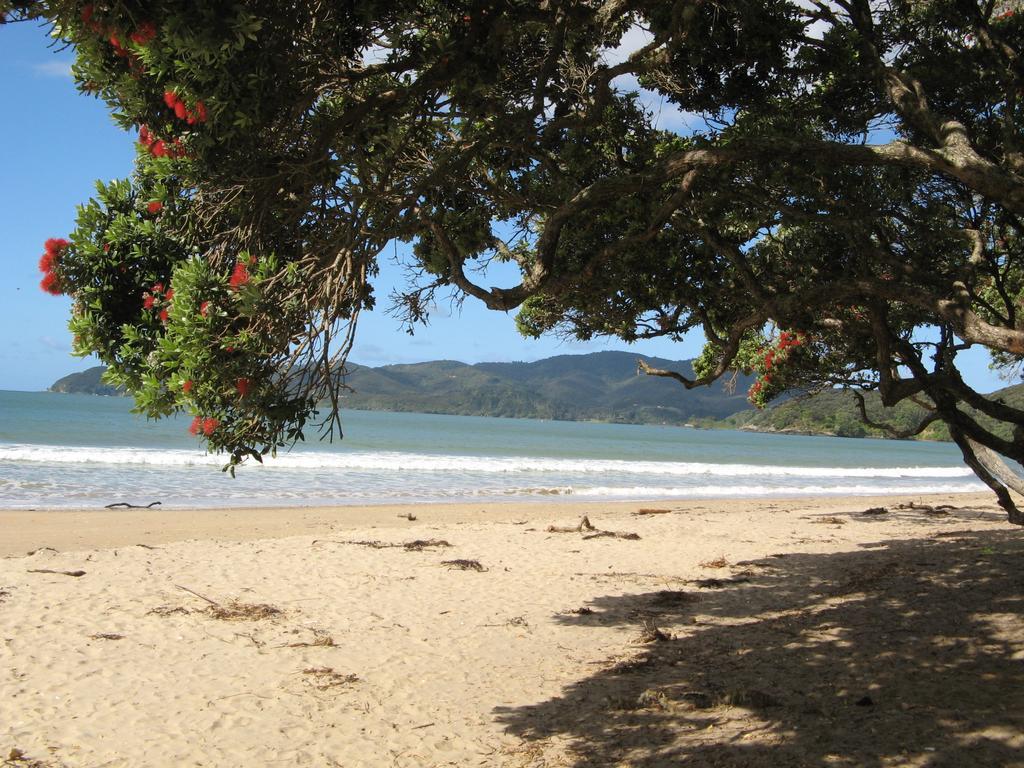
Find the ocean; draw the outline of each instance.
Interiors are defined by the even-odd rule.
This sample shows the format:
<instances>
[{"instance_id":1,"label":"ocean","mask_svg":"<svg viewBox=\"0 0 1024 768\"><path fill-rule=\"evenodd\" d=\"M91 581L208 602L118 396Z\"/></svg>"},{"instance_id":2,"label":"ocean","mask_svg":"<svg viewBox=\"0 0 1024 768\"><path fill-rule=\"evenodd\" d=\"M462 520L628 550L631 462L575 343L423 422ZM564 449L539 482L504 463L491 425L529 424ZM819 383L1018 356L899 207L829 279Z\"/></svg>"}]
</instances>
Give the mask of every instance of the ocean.
<instances>
[{"instance_id":1,"label":"ocean","mask_svg":"<svg viewBox=\"0 0 1024 768\"><path fill-rule=\"evenodd\" d=\"M48 393L0 391L0 508L97 508L113 503L147 504L159 500L162 508L485 501L657 500L776 496L901 494L985 490L951 444L779 435L688 428L356 411L344 413L345 438L334 443L306 442L261 465L245 464L234 478L221 471L225 457L206 454L187 430L190 418L151 421L131 413L130 399Z\"/></svg>"}]
</instances>

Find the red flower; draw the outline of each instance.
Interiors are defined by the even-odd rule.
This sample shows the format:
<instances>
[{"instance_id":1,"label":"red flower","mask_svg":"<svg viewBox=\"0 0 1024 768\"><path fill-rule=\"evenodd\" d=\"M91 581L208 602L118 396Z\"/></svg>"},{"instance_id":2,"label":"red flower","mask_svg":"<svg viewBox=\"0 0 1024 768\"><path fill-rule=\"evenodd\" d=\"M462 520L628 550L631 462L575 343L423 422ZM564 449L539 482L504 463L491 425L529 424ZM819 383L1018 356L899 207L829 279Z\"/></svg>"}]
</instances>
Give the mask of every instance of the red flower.
<instances>
[{"instance_id":1,"label":"red flower","mask_svg":"<svg viewBox=\"0 0 1024 768\"><path fill-rule=\"evenodd\" d=\"M143 305L144 309L149 310L153 308L155 300L154 296L148 293L143 293Z\"/></svg>"},{"instance_id":2,"label":"red flower","mask_svg":"<svg viewBox=\"0 0 1024 768\"><path fill-rule=\"evenodd\" d=\"M167 152L165 142L162 140L157 140L152 144L151 149L152 154L157 157L162 157L166 156Z\"/></svg>"},{"instance_id":3,"label":"red flower","mask_svg":"<svg viewBox=\"0 0 1024 768\"><path fill-rule=\"evenodd\" d=\"M250 380L247 378L239 378L236 382L236 388L241 397L245 398L248 394L250 389Z\"/></svg>"},{"instance_id":4,"label":"red flower","mask_svg":"<svg viewBox=\"0 0 1024 768\"><path fill-rule=\"evenodd\" d=\"M204 103L200 100L197 100L195 106L195 116L199 122L205 122L207 119L207 110Z\"/></svg>"},{"instance_id":5,"label":"red flower","mask_svg":"<svg viewBox=\"0 0 1024 768\"><path fill-rule=\"evenodd\" d=\"M176 93L170 90L166 90L164 93L163 99L168 108L174 109L175 105L179 100L179 99Z\"/></svg>"},{"instance_id":6,"label":"red flower","mask_svg":"<svg viewBox=\"0 0 1024 768\"><path fill-rule=\"evenodd\" d=\"M44 246L45 251L55 257L59 255L69 244L69 242L62 238L50 238L45 241Z\"/></svg>"},{"instance_id":7,"label":"red flower","mask_svg":"<svg viewBox=\"0 0 1024 768\"><path fill-rule=\"evenodd\" d=\"M236 264L232 274L229 280L229 284L232 289L237 289L247 284L250 280L250 276L247 265L243 262L239 260Z\"/></svg>"},{"instance_id":8,"label":"red flower","mask_svg":"<svg viewBox=\"0 0 1024 768\"><path fill-rule=\"evenodd\" d=\"M177 101L173 108L176 116L180 119L185 119L188 114L188 110L186 106L183 101Z\"/></svg>"},{"instance_id":9,"label":"red flower","mask_svg":"<svg viewBox=\"0 0 1024 768\"><path fill-rule=\"evenodd\" d=\"M130 36L131 41L140 46L145 46L155 38L157 31L155 25L150 21L145 21L140 24Z\"/></svg>"},{"instance_id":10,"label":"red flower","mask_svg":"<svg viewBox=\"0 0 1024 768\"><path fill-rule=\"evenodd\" d=\"M156 214L160 212L163 206L162 202L158 201L150 201L147 206L147 210L149 214Z\"/></svg>"},{"instance_id":11,"label":"red flower","mask_svg":"<svg viewBox=\"0 0 1024 768\"><path fill-rule=\"evenodd\" d=\"M172 288L167 291L165 296L165 300L169 302L172 301L174 294L174 289Z\"/></svg>"},{"instance_id":12,"label":"red flower","mask_svg":"<svg viewBox=\"0 0 1024 768\"><path fill-rule=\"evenodd\" d=\"M153 285L152 290L154 293L164 293L164 286L162 282L158 282Z\"/></svg>"},{"instance_id":13,"label":"red flower","mask_svg":"<svg viewBox=\"0 0 1024 768\"><path fill-rule=\"evenodd\" d=\"M58 276L52 272L47 272L43 277L40 283L40 286L42 290L52 295L61 295L63 292Z\"/></svg>"},{"instance_id":14,"label":"red flower","mask_svg":"<svg viewBox=\"0 0 1024 768\"><path fill-rule=\"evenodd\" d=\"M169 319L169 314L167 309L162 309L159 314L159 318L162 323L166 324Z\"/></svg>"},{"instance_id":15,"label":"red flower","mask_svg":"<svg viewBox=\"0 0 1024 768\"><path fill-rule=\"evenodd\" d=\"M104 243L103 248L104 253L109 253L111 247L111 243Z\"/></svg>"},{"instance_id":16,"label":"red flower","mask_svg":"<svg viewBox=\"0 0 1024 768\"><path fill-rule=\"evenodd\" d=\"M201 303L200 312L201 316L206 317L208 313L210 303L209 301L205 301Z\"/></svg>"},{"instance_id":17,"label":"red flower","mask_svg":"<svg viewBox=\"0 0 1024 768\"><path fill-rule=\"evenodd\" d=\"M38 265L41 272L48 273L53 270L55 263L55 255L47 250L40 258Z\"/></svg>"},{"instance_id":18,"label":"red flower","mask_svg":"<svg viewBox=\"0 0 1024 768\"><path fill-rule=\"evenodd\" d=\"M200 416L193 417L193 419L188 431L194 436L198 435L200 429L203 421Z\"/></svg>"},{"instance_id":19,"label":"red flower","mask_svg":"<svg viewBox=\"0 0 1024 768\"><path fill-rule=\"evenodd\" d=\"M92 19L95 9L92 3L83 6L81 13L81 19L84 24L89 24Z\"/></svg>"},{"instance_id":20,"label":"red flower","mask_svg":"<svg viewBox=\"0 0 1024 768\"><path fill-rule=\"evenodd\" d=\"M219 425L220 421L212 417L207 417L202 420L202 431L204 435L208 437L212 435Z\"/></svg>"},{"instance_id":21,"label":"red flower","mask_svg":"<svg viewBox=\"0 0 1024 768\"><path fill-rule=\"evenodd\" d=\"M150 145L154 142L156 137L153 135L147 125L144 124L140 126L139 133L139 139L142 144L148 147Z\"/></svg>"},{"instance_id":22,"label":"red flower","mask_svg":"<svg viewBox=\"0 0 1024 768\"><path fill-rule=\"evenodd\" d=\"M190 379L184 382L182 386L183 392L187 394L191 392L193 388L193 381Z\"/></svg>"},{"instance_id":23,"label":"red flower","mask_svg":"<svg viewBox=\"0 0 1024 768\"><path fill-rule=\"evenodd\" d=\"M234 346L229 345L224 348L227 353L233 353L235 350Z\"/></svg>"}]
</instances>

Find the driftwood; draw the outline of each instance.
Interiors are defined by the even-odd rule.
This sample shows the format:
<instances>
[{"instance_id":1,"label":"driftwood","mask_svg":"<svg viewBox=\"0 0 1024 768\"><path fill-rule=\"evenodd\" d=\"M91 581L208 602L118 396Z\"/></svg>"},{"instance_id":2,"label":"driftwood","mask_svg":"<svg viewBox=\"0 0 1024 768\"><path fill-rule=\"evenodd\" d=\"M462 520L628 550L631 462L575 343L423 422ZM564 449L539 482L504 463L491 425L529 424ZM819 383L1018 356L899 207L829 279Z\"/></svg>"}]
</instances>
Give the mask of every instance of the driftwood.
<instances>
[{"instance_id":1,"label":"driftwood","mask_svg":"<svg viewBox=\"0 0 1024 768\"><path fill-rule=\"evenodd\" d=\"M163 504L159 500L146 505L136 505L124 502L121 502L105 505L105 509L123 508L128 509L147 509Z\"/></svg>"},{"instance_id":2,"label":"driftwood","mask_svg":"<svg viewBox=\"0 0 1024 768\"><path fill-rule=\"evenodd\" d=\"M672 510L668 509L652 508L642 508L633 513L636 516L643 516L654 515L669 514Z\"/></svg>"},{"instance_id":3,"label":"driftwood","mask_svg":"<svg viewBox=\"0 0 1024 768\"><path fill-rule=\"evenodd\" d=\"M73 577L80 577L86 575L86 571L82 570L69 571L46 569L30 569L26 572L33 573L38 573L62 575Z\"/></svg>"},{"instance_id":4,"label":"driftwood","mask_svg":"<svg viewBox=\"0 0 1024 768\"><path fill-rule=\"evenodd\" d=\"M584 531L596 531L597 529L592 525L587 516L584 516L576 527L562 527L551 525L546 530L551 533L580 533Z\"/></svg>"},{"instance_id":5,"label":"driftwood","mask_svg":"<svg viewBox=\"0 0 1024 768\"><path fill-rule=\"evenodd\" d=\"M585 540L600 538L615 538L629 540L639 540L640 536L636 533L624 532L616 532L599 530L590 522L588 517L584 516L576 527L563 527L551 525L545 530L550 533L582 533L586 532L589 534L582 537Z\"/></svg>"}]
</instances>

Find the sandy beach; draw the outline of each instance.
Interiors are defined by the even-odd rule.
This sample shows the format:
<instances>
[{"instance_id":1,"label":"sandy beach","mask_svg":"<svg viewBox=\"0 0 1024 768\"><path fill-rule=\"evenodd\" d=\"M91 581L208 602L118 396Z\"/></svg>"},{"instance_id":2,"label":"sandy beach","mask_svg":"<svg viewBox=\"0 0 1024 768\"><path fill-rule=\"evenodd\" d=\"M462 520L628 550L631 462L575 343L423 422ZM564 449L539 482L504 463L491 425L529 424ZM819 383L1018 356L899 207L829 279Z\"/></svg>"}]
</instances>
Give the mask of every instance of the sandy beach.
<instances>
[{"instance_id":1,"label":"sandy beach","mask_svg":"<svg viewBox=\"0 0 1024 768\"><path fill-rule=\"evenodd\" d=\"M259 510L0 512L0 761L11 766L765 766L1024 766L1024 538L986 494L952 496L597 504L477 504Z\"/></svg>"}]
</instances>

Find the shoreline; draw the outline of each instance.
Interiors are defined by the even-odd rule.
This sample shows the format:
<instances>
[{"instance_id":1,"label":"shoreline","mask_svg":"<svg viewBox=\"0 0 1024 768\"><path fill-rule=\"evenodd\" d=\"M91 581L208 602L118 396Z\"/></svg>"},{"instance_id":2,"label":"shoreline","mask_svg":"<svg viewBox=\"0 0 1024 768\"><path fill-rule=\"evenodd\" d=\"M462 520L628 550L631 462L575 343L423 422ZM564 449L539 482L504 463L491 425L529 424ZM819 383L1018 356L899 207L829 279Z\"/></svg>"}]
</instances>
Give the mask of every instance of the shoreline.
<instances>
[{"instance_id":1,"label":"shoreline","mask_svg":"<svg viewBox=\"0 0 1024 768\"><path fill-rule=\"evenodd\" d=\"M675 513L716 512L730 514L755 508L852 514L865 509L911 503L962 506L994 506L994 496L988 492L959 493L761 497L726 499L603 501L505 501L319 506L152 508L113 509L63 508L25 510L0 508L0 557L10 557L47 547L62 551L106 549L132 545L151 545L193 540L240 541L267 540L361 528L400 529L407 530L438 525L519 522L543 523L595 515L629 515L646 508L668 509Z\"/></svg>"}]
</instances>

